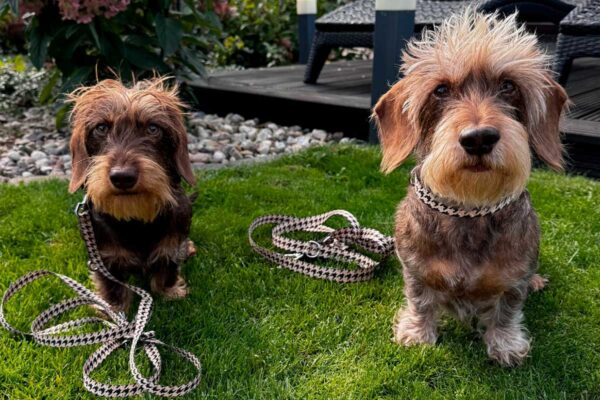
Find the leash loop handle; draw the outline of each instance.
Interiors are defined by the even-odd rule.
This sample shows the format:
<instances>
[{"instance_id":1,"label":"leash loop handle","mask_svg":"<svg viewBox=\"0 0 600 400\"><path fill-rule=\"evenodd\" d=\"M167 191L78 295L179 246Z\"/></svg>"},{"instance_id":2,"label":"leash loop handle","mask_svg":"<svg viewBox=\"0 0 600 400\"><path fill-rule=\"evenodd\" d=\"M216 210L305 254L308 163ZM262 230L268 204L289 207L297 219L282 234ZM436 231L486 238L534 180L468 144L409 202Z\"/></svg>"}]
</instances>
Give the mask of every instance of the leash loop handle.
<instances>
[{"instance_id":1,"label":"leash loop handle","mask_svg":"<svg viewBox=\"0 0 600 400\"><path fill-rule=\"evenodd\" d=\"M378 231L370 228L362 228L355 216L345 210L335 210L326 213L310 217L303 218L281 215L268 215L260 217L253 221L248 230L248 236L249 242L254 251L280 267L312 277L343 283L366 281L372 278L379 262L360 252L350 248L356 246L385 258L394 251L394 240ZM267 249L257 244L253 237L254 231L261 226L275 224L272 230L272 244L277 248L290 253L285 254ZM310 260L318 258L329 259L357 265L357 269L328 268L322 267L303 260L304 257ZM303 241L283 236L292 232L327 233L326 237L321 240L315 240ZM345 219L349 226L336 230L326 225L327 220L339 215Z\"/></svg>"}]
</instances>

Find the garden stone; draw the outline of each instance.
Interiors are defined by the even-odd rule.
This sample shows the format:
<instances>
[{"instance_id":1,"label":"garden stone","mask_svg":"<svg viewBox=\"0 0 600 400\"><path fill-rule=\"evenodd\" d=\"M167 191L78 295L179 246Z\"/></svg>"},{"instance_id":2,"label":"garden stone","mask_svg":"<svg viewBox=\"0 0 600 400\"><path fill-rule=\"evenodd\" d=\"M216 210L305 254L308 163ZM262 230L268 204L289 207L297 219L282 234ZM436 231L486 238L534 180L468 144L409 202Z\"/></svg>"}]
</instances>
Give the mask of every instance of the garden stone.
<instances>
[{"instance_id":1,"label":"garden stone","mask_svg":"<svg viewBox=\"0 0 600 400\"><path fill-rule=\"evenodd\" d=\"M209 139L205 139L200 142L201 147L199 148L204 149L210 151L214 151L218 149L220 147L218 142L217 142L214 140Z\"/></svg>"},{"instance_id":2,"label":"garden stone","mask_svg":"<svg viewBox=\"0 0 600 400\"><path fill-rule=\"evenodd\" d=\"M239 160L243 158L243 156L240 151L239 151L235 148L234 148L229 152L230 160Z\"/></svg>"},{"instance_id":3,"label":"garden stone","mask_svg":"<svg viewBox=\"0 0 600 400\"><path fill-rule=\"evenodd\" d=\"M36 161L35 162L36 169L37 168L41 170L42 166L43 167L49 166L50 162L51 161L47 158L43 158L45 159L40 159Z\"/></svg>"},{"instance_id":4,"label":"garden stone","mask_svg":"<svg viewBox=\"0 0 600 400\"><path fill-rule=\"evenodd\" d=\"M301 148L304 147L308 147L309 143L310 145L311 135L307 134L307 135L300 136L297 141L297 143Z\"/></svg>"},{"instance_id":5,"label":"garden stone","mask_svg":"<svg viewBox=\"0 0 600 400\"><path fill-rule=\"evenodd\" d=\"M264 128L259 131L256 137L258 141L264 141L272 138L272 132L270 129Z\"/></svg>"},{"instance_id":6,"label":"garden stone","mask_svg":"<svg viewBox=\"0 0 600 400\"><path fill-rule=\"evenodd\" d=\"M23 157L21 157L17 162L17 166L21 168L26 168L29 166L34 164L34 161L30 158L32 157L25 156Z\"/></svg>"},{"instance_id":7,"label":"garden stone","mask_svg":"<svg viewBox=\"0 0 600 400\"><path fill-rule=\"evenodd\" d=\"M265 140L261 142L258 147L258 152L261 154L268 154L271 146L272 145L272 141L268 140Z\"/></svg>"},{"instance_id":8,"label":"garden stone","mask_svg":"<svg viewBox=\"0 0 600 400\"><path fill-rule=\"evenodd\" d=\"M190 156L190 158L191 162L196 163L207 163L211 162L212 158L212 156L208 153L195 153Z\"/></svg>"},{"instance_id":9,"label":"garden stone","mask_svg":"<svg viewBox=\"0 0 600 400\"><path fill-rule=\"evenodd\" d=\"M239 131L243 134L245 134L247 138L252 140L252 139L256 138L257 129L253 127L245 125L241 125L239 129Z\"/></svg>"},{"instance_id":10,"label":"garden stone","mask_svg":"<svg viewBox=\"0 0 600 400\"><path fill-rule=\"evenodd\" d=\"M44 152L37 150L36 150L32 152L30 156L34 161L39 161L39 160L47 158L46 152L45 154Z\"/></svg>"},{"instance_id":11,"label":"garden stone","mask_svg":"<svg viewBox=\"0 0 600 400\"><path fill-rule=\"evenodd\" d=\"M7 155L8 158L15 162L20 162L18 161L22 158L19 152L15 151L10 151Z\"/></svg>"},{"instance_id":12,"label":"garden stone","mask_svg":"<svg viewBox=\"0 0 600 400\"><path fill-rule=\"evenodd\" d=\"M280 153L284 151L287 146L286 147L286 143L280 141L276 141L274 146L277 152Z\"/></svg>"},{"instance_id":13,"label":"garden stone","mask_svg":"<svg viewBox=\"0 0 600 400\"><path fill-rule=\"evenodd\" d=\"M194 136L190 134L187 134L188 143L194 144L198 142L198 139Z\"/></svg>"},{"instance_id":14,"label":"garden stone","mask_svg":"<svg viewBox=\"0 0 600 400\"><path fill-rule=\"evenodd\" d=\"M234 129L231 125L227 124L222 124L220 127L220 129L224 132L229 134L233 134L234 133Z\"/></svg>"},{"instance_id":15,"label":"garden stone","mask_svg":"<svg viewBox=\"0 0 600 400\"><path fill-rule=\"evenodd\" d=\"M216 151L213 156L213 160L217 163L219 163L225 161L226 157L224 153L220 151Z\"/></svg>"},{"instance_id":16,"label":"garden stone","mask_svg":"<svg viewBox=\"0 0 600 400\"><path fill-rule=\"evenodd\" d=\"M322 130L314 129L311 134L313 139L318 140L316 141L324 142L327 138L327 132L326 132Z\"/></svg>"},{"instance_id":17,"label":"garden stone","mask_svg":"<svg viewBox=\"0 0 600 400\"><path fill-rule=\"evenodd\" d=\"M279 140L281 139L285 139L286 135L286 130L281 128L280 128L273 130L273 136L274 138Z\"/></svg>"},{"instance_id":18,"label":"garden stone","mask_svg":"<svg viewBox=\"0 0 600 400\"><path fill-rule=\"evenodd\" d=\"M25 172L22 172L21 176L24 178L32 177L33 175L34 174L28 171L23 171Z\"/></svg>"},{"instance_id":19,"label":"garden stone","mask_svg":"<svg viewBox=\"0 0 600 400\"><path fill-rule=\"evenodd\" d=\"M226 120L234 124L239 124L243 122L244 120L244 118L240 115L232 113L231 113L226 116Z\"/></svg>"}]
</instances>

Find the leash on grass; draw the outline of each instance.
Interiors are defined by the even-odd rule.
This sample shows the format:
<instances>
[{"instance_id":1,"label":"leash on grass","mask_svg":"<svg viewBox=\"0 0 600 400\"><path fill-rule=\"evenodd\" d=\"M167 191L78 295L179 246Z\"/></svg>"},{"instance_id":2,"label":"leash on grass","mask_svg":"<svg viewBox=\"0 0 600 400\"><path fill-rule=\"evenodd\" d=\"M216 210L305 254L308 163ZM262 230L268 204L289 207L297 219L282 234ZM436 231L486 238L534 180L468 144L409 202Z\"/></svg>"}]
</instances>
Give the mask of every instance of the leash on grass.
<instances>
[{"instance_id":1,"label":"leash on grass","mask_svg":"<svg viewBox=\"0 0 600 400\"><path fill-rule=\"evenodd\" d=\"M88 265L89 269L100 273L115 283L123 286L140 296L141 300L135 317L130 322L124 314L114 312L109 304L98 295L67 276L44 270L33 271L23 276L9 286L0 303L0 324L12 333L25 335L30 337L39 344L54 347L74 347L95 344L102 344L86 361L83 367L83 386L94 395L109 397L127 397L147 393L164 397L177 397L188 393L199 385L201 378L201 363L195 355L182 349L168 345L155 338L154 332L144 330L151 316L153 299L147 291L120 281L107 270L100 257L95 238L86 197L76 208L75 212L78 217L81 235L85 243L89 258ZM76 293L77 297L65 300L50 307L34 319L29 332L23 332L11 326L5 318L4 307L7 301L26 286L40 278L52 276L59 279ZM99 382L91 378L91 373L99 367L110 354L128 344L130 345L129 358L129 368L136 383L116 385ZM159 385L162 364L158 346L165 346L195 367L197 372L194 378L185 384L174 386ZM62 314L85 305L92 306L106 314L108 320L97 317L84 317L48 327L48 323ZM137 348L143 349L153 368L151 375L145 376L140 372L135 359ZM91 333L67 334L74 329L103 323L107 328Z\"/></svg>"},{"instance_id":2,"label":"leash on grass","mask_svg":"<svg viewBox=\"0 0 600 400\"><path fill-rule=\"evenodd\" d=\"M258 218L249 226L248 235L251 248L268 260L283 268L315 278L344 283L359 282L371 279L380 262L350 247L355 246L378 255L383 259L391 254L394 250L394 239L385 235L374 229L361 227L357 219L350 212L343 210L335 210L322 214L304 218L280 215L269 215ZM272 242L275 247L292 253L279 253L260 246L255 242L252 235L257 228L269 224L276 224L272 230ZM358 269L349 269L327 268L312 264L308 260L317 258L332 259L341 262L357 264ZM317 241L313 240L305 241L289 238L282 235L292 232L328 233L324 239ZM349 226L337 230L325 225L328 220L336 216L341 216L347 220Z\"/></svg>"}]
</instances>

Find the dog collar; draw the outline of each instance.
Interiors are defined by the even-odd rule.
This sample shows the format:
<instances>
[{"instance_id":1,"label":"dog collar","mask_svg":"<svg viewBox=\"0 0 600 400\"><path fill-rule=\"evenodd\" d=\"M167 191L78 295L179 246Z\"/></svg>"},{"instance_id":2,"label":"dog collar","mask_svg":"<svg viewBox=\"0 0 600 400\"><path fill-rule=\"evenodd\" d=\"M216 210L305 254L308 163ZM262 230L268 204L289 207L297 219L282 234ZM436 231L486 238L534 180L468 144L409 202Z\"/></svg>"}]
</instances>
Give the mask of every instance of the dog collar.
<instances>
[{"instance_id":1,"label":"dog collar","mask_svg":"<svg viewBox=\"0 0 600 400\"><path fill-rule=\"evenodd\" d=\"M420 182L416 169L411 172L411 184L414 188L418 199L431 208L446 215L462 218L474 218L493 214L503 209L520 197L520 195L514 195L503 198L501 201L493 205L484 207L466 208L458 206L452 206L447 204L437 196L426 186Z\"/></svg>"}]
</instances>

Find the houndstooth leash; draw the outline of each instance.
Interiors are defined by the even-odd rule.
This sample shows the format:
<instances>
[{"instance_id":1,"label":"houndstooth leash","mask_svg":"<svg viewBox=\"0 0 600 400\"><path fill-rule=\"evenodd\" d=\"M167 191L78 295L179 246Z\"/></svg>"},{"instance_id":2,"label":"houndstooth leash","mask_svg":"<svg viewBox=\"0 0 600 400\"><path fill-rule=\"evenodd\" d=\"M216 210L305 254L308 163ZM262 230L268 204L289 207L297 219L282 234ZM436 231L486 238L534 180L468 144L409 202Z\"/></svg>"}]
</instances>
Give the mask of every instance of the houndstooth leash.
<instances>
[{"instance_id":1,"label":"houndstooth leash","mask_svg":"<svg viewBox=\"0 0 600 400\"><path fill-rule=\"evenodd\" d=\"M199 385L201 378L201 363L195 355L182 349L167 345L154 337L154 332L144 330L151 316L153 299L149 293L142 289L119 281L105 267L99 254L92 226L87 200L85 199L75 207L81 234L86 246L89 258L88 265L89 269L100 273L117 284L122 285L140 296L141 300L135 317L130 321L121 313L114 312L109 304L98 295L67 276L44 270L33 271L23 276L9 286L0 303L0 324L12 333L30 336L39 344L54 347L74 347L95 344L102 344L87 360L83 367L83 383L85 388L94 395L109 397L127 397L147 393L165 397L178 397L190 392ZM29 332L23 332L11 326L5 318L4 306L17 292L38 279L47 276L57 277L78 295L53 305L34 319ZM129 360L129 367L135 382L131 384L113 385L99 382L91 378L91 373L99 367L110 354L130 343ZM165 346L193 365L197 371L195 377L187 383L175 386L159 385L162 364L158 346ZM106 314L108 320L97 317L85 317L47 327L50 321L67 312L85 305L93 306ZM145 376L140 372L135 360L136 350L141 347L144 351L154 369L150 376ZM105 325L106 329L88 333L66 335L74 329L99 324Z\"/></svg>"},{"instance_id":2,"label":"houndstooth leash","mask_svg":"<svg viewBox=\"0 0 600 400\"><path fill-rule=\"evenodd\" d=\"M304 218L281 215L269 215L257 218L248 228L248 239L253 250L280 267L315 278L344 283L360 282L372 279L379 262L368 256L350 248L351 245L379 255L383 260L394 251L394 239L374 229L361 227L357 219L346 210L335 210L322 214ZM472 218L486 216L501 210L516 200L518 196L507 197L495 205L487 207L467 209L447 205L419 181L416 169L412 171L410 183L420 201L438 212L457 218ZM275 224L272 230L272 244L279 249L292 253L279 253L259 246L253 238L253 233L259 226ZM325 268L307 261L315 258L332 259L337 261L356 264L359 268L353 269ZM282 235L293 232L328 233L325 239L305 241L288 238ZM326 225L327 220L336 216L341 216L347 220L350 226L336 230Z\"/></svg>"}]
</instances>

